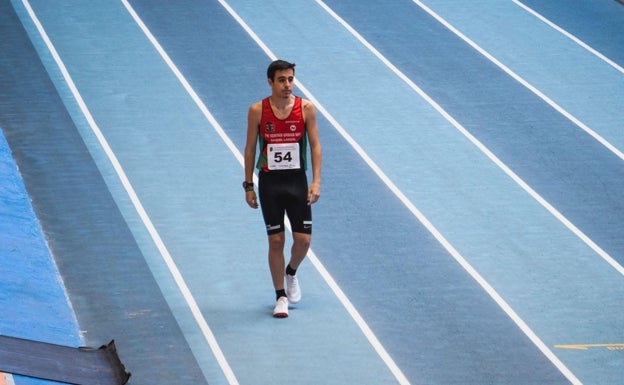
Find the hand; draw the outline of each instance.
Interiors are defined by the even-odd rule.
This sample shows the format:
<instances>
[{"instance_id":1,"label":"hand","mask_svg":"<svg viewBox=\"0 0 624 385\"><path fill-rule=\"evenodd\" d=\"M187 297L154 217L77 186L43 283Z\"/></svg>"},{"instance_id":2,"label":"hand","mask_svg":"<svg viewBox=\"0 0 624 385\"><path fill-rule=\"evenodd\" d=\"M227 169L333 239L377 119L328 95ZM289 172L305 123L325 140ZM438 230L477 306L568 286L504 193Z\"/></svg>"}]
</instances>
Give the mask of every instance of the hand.
<instances>
[{"instance_id":1,"label":"hand","mask_svg":"<svg viewBox=\"0 0 624 385\"><path fill-rule=\"evenodd\" d=\"M308 205L310 205L316 203L320 197L320 187L319 185L314 183L310 185L308 192Z\"/></svg>"},{"instance_id":2,"label":"hand","mask_svg":"<svg viewBox=\"0 0 624 385\"><path fill-rule=\"evenodd\" d=\"M255 191L251 190L252 191L248 191L245 193L246 197L245 196L247 204L252 208L257 209L258 207L257 199Z\"/></svg>"}]
</instances>

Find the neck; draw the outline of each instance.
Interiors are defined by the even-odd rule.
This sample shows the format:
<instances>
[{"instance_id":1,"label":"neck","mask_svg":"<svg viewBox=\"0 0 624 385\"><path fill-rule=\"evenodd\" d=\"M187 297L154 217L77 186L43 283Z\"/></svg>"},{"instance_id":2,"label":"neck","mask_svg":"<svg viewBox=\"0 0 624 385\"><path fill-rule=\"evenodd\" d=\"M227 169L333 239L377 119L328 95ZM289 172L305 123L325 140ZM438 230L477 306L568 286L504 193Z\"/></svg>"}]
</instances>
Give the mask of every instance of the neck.
<instances>
[{"instance_id":1,"label":"neck","mask_svg":"<svg viewBox=\"0 0 624 385\"><path fill-rule=\"evenodd\" d=\"M270 101L273 106L278 109L284 109L288 108L294 98L291 94L287 97L281 97L273 95L270 97Z\"/></svg>"}]
</instances>

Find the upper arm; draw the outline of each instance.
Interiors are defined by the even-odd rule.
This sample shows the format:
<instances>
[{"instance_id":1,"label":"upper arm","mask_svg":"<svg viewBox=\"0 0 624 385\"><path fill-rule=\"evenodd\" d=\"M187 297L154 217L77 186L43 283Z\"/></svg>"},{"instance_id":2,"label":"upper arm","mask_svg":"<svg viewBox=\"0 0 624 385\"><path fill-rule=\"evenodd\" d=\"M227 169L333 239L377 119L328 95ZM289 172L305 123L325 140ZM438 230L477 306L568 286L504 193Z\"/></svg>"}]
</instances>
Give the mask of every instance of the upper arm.
<instances>
[{"instance_id":1,"label":"upper arm","mask_svg":"<svg viewBox=\"0 0 624 385\"><path fill-rule=\"evenodd\" d=\"M247 132L246 149L255 149L256 143L258 136L259 128L261 117L261 101L252 105L249 109L248 113Z\"/></svg>"},{"instance_id":2,"label":"upper arm","mask_svg":"<svg viewBox=\"0 0 624 385\"><path fill-rule=\"evenodd\" d=\"M311 147L313 148L318 145L320 145L316 115L316 110L312 102L305 100L303 102L303 107L304 119L306 127L309 142Z\"/></svg>"}]
</instances>

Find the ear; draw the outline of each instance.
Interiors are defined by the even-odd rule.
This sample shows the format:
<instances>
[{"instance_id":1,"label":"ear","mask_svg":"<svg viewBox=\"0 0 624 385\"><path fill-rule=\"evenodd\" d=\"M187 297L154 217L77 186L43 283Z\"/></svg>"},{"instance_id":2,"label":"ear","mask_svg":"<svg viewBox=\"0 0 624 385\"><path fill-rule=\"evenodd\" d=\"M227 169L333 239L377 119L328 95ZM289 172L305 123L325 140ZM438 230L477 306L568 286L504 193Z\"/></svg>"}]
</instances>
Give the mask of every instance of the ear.
<instances>
[{"instance_id":1,"label":"ear","mask_svg":"<svg viewBox=\"0 0 624 385\"><path fill-rule=\"evenodd\" d=\"M267 80L269 87L271 87L272 89L273 84L273 80L271 78L267 78Z\"/></svg>"}]
</instances>

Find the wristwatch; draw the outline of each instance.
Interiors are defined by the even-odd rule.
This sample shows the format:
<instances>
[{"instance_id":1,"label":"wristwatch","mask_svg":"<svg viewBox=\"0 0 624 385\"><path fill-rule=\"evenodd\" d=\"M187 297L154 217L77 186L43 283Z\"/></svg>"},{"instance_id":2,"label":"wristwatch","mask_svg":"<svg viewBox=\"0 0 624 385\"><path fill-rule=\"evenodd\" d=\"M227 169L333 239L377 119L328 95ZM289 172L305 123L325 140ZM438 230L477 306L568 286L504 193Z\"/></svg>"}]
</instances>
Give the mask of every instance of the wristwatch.
<instances>
[{"instance_id":1,"label":"wristwatch","mask_svg":"<svg viewBox=\"0 0 624 385\"><path fill-rule=\"evenodd\" d=\"M242 185L244 189L246 192L255 190L254 189L254 183L252 182L243 181Z\"/></svg>"}]
</instances>

